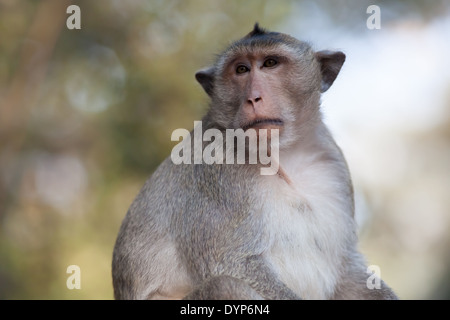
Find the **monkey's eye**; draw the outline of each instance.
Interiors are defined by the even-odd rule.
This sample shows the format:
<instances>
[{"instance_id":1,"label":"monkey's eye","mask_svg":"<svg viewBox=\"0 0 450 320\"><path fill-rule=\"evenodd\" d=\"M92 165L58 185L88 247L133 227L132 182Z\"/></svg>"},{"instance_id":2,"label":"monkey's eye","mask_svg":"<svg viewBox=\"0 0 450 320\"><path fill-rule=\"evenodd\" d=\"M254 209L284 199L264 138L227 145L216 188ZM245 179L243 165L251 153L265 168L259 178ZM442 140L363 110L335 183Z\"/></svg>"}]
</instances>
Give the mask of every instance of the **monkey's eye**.
<instances>
[{"instance_id":1,"label":"monkey's eye","mask_svg":"<svg viewBox=\"0 0 450 320\"><path fill-rule=\"evenodd\" d=\"M239 65L236 69L236 73L238 74L242 74L249 71L249 68L243 65Z\"/></svg>"},{"instance_id":2,"label":"monkey's eye","mask_svg":"<svg viewBox=\"0 0 450 320\"><path fill-rule=\"evenodd\" d=\"M266 67L274 67L278 62L274 59L270 58L266 60L265 59L263 66Z\"/></svg>"}]
</instances>

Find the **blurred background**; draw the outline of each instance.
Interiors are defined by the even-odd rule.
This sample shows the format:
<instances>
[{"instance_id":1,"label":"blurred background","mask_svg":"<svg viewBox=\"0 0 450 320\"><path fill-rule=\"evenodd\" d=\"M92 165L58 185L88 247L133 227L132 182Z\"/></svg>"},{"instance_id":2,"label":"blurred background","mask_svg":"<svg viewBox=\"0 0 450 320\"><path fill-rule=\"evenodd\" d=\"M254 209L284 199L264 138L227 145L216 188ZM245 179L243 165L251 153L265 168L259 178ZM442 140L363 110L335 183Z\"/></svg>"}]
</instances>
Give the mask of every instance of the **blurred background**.
<instances>
[{"instance_id":1,"label":"blurred background","mask_svg":"<svg viewBox=\"0 0 450 320\"><path fill-rule=\"evenodd\" d=\"M176 144L170 141L171 132L178 128L192 129L194 120L200 120L206 109L208 99L194 79L195 71L210 64L218 53L232 41L248 33L257 20L264 28L287 33L311 42L315 49L343 50L348 57L336 82L322 98L324 118L347 158L355 185L361 248L370 263L380 267L382 276L403 299L450 299L450 111L450 2L444 1L251 1L111 0L93 1L39 0L0 0L0 299L112 299L111 260L114 243L121 222L130 204L147 178ZM66 285L68 265L78 265L81 270L81 289L69 290ZM71 3L81 8L81 30L69 30L66 25L69 15L66 10ZM367 6L377 4L381 10L381 29L367 29Z\"/></svg>"}]
</instances>

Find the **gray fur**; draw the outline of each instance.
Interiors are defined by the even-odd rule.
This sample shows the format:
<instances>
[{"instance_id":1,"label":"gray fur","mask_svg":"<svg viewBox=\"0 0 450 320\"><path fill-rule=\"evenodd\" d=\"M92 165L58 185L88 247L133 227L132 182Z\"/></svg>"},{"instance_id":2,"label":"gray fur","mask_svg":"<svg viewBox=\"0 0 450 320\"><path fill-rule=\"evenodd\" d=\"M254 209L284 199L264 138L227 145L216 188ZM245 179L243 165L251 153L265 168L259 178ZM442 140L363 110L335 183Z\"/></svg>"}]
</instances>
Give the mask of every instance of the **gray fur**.
<instances>
[{"instance_id":1,"label":"gray fur","mask_svg":"<svg viewBox=\"0 0 450 320\"><path fill-rule=\"evenodd\" d=\"M320 92L326 90L335 79L345 59L345 54L329 52L314 53L309 45L284 34L269 32L256 26L253 31L227 48L214 66L199 72L196 77L211 99L210 109L203 119L203 130L214 128L221 130L240 127L242 102L246 100L242 88L233 85L227 74L230 61L235 57L251 53L260 54L279 52L287 56L290 67L280 81L270 80L281 98L275 111L284 121L283 135L280 139L281 150L280 159L284 174L268 177L260 176L260 165L192 164L174 165L168 157L157 169L146 183L132 204L121 226L114 249L112 268L115 299L297 299L312 297L335 299L396 299L395 293L383 283L382 289L369 290L366 285L366 265L362 256L357 250L356 226L353 219L353 190L347 166L341 152L321 120L319 107ZM315 189L324 191L314 194Z\"/></svg>"}]
</instances>

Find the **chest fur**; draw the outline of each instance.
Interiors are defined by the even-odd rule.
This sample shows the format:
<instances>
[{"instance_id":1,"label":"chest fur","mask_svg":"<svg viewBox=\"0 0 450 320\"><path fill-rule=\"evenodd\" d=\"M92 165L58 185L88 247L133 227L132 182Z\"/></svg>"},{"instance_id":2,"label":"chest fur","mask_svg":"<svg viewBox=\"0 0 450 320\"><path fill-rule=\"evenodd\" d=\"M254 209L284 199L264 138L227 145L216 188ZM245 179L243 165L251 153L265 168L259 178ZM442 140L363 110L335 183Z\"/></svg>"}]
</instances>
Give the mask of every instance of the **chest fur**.
<instances>
[{"instance_id":1,"label":"chest fur","mask_svg":"<svg viewBox=\"0 0 450 320\"><path fill-rule=\"evenodd\" d=\"M262 210L266 219L268 247L266 254L267 259L284 283L303 298L308 299L326 299L333 293L342 268L343 258L350 242L352 241L353 227L352 211L353 205L346 178L347 172L343 175L338 171L343 169L334 163L318 163L314 165L302 166L300 162L297 167L288 168L287 174L291 180L289 184L281 179L274 181L274 188L265 194L265 199Z\"/></svg>"}]
</instances>

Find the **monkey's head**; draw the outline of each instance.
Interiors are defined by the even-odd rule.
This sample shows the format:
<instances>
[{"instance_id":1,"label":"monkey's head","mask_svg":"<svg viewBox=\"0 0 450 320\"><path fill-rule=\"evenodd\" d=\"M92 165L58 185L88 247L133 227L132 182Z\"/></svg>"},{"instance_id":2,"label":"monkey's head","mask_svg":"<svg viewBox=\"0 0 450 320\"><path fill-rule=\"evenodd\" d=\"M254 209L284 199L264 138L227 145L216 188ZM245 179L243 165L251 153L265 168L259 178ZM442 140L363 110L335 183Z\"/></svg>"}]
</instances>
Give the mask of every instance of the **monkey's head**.
<instances>
[{"instance_id":1,"label":"monkey's head","mask_svg":"<svg viewBox=\"0 0 450 320\"><path fill-rule=\"evenodd\" d=\"M336 78L345 60L345 55L341 52L324 51L314 52L310 45L285 34L267 31L255 24L254 29L243 38L231 44L218 58L216 62L212 67L196 72L196 78L210 97L212 101L207 118L215 126L222 129L280 129L280 146L287 145L297 140L302 128L306 127L320 117L318 112L321 92L325 92L332 84Z\"/></svg>"}]
</instances>

